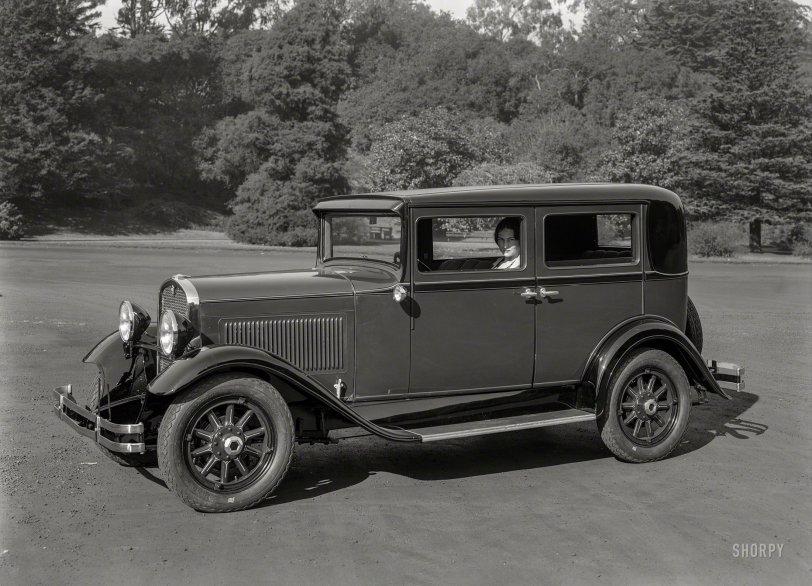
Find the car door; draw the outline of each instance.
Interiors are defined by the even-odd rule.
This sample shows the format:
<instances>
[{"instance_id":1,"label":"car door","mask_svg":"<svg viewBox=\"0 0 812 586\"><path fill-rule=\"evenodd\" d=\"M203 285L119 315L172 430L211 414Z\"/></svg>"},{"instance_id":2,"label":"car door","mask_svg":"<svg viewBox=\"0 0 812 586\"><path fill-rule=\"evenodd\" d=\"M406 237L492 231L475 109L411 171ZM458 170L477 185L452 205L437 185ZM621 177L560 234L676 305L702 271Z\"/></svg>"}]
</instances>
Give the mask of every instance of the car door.
<instances>
[{"instance_id":1,"label":"car door","mask_svg":"<svg viewBox=\"0 0 812 586\"><path fill-rule=\"evenodd\" d=\"M606 334L619 324L643 313L643 282L641 242L642 207L638 204L598 205L581 204L568 206L543 206L536 208L536 286L544 290L536 311L536 336L537 352L534 385L550 385L580 380L592 351Z\"/></svg>"},{"instance_id":2,"label":"car door","mask_svg":"<svg viewBox=\"0 0 812 586\"><path fill-rule=\"evenodd\" d=\"M458 393L529 388L533 377L535 342L534 320L535 302L519 294L534 285L534 216L531 207L412 209L411 219L414 235L410 257L412 264L412 320L409 395ZM508 269L491 268L501 254L494 240L494 226L505 217L516 218L520 226L520 266Z\"/></svg>"}]
</instances>

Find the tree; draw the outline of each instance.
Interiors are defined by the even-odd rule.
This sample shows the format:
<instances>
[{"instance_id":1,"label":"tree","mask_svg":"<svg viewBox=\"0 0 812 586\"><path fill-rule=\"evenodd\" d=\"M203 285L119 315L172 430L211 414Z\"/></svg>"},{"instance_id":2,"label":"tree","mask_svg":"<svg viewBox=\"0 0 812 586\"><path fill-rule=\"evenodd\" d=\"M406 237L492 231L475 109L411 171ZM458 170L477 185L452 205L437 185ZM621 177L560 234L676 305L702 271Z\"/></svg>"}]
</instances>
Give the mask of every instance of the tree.
<instances>
[{"instance_id":1,"label":"tree","mask_svg":"<svg viewBox=\"0 0 812 586\"><path fill-rule=\"evenodd\" d=\"M373 167L372 180L373 190L379 191L450 186L455 178L464 170L480 163L500 161L505 157L501 139L493 125L467 121L461 114L442 108L433 108L415 116L406 117L385 125L375 137L370 153Z\"/></svg>"},{"instance_id":2,"label":"tree","mask_svg":"<svg viewBox=\"0 0 812 586\"><path fill-rule=\"evenodd\" d=\"M688 188L693 197L745 206L763 206L769 208L805 205L812 188L812 94L801 84L798 70L798 53L804 45L806 21L800 6L789 0L710 0L681 3L656 2L648 19L649 29L645 38L709 77L709 92L694 102L697 121L690 130L694 143L686 162ZM699 31L695 28L700 16L704 26Z\"/></svg>"},{"instance_id":3,"label":"tree","mask_svg":"<svg viewBox=\"0 0 812 586\"><path fill-rule=\"evenodd\" d=\"M353 84L339 105L342 118L352 130L354 146L365 152L370 144L370 138L376 129L405 115L415 115L424 110L441 106L450 107L477 117L490 117L505 123L517 114L519 88L514 84L510 56L502 43L478 34L469 27L444 15L435 14L426 6L401 1L374 2L357 9L347 27L347 36L351 49L349 60L353 68Z\"/></svg>"},{"instance_id":4,"label":"tree","mask_svg":"<svg viewBox=\"0 0 812 586\"><path fill-rule=\"evenodd\" d=\"M196 155L194 141L203 128L214 123L220 116L223 90L220 82L217 45L213 40L199 36L185 38L169 37L159 34L143 34L130 39L106 34L90 43L88 53L92 60L92 83L97 95L92 120L94 129L105 137L119 154L118 172L127 179L119 182L122 186L128 184L142 194L154 192L196 199L218 190L203 184L193 163ZM211 193L223 200L223 194Z\"/></svg>"},{"instance_id":5,"label":"tree","mask_svg":"<svg viewBox=\"0 0 812 586\"><path fill-rule=\"evenodd\" d=\"M453 186L502 185L527 184L541 184L554 182L556 178L554 174L537 164L530 162L520 162L511 164L483 163L461 172L453 181Z\"/></svg>"},{"instance_id":6,"label":"tree","mask_svg":"<svg viewBox=\"0 0 812 586\"><path fill-rule=\"evenodd\" d=\"M316 236L316 222L309 208L317 198L347 191L347 182L340 167L346 153L347 131L338 121L336 103L349 81L350 70L347 61L347 49L340 35L341 3L324 3L317 0L300 0L266 35L257 39L258 45L241 67L242 90L239 95L249 111L224 119L204 134L200 142L200 168L204 175L238 187L230 205L234 213L226 231L235 239L255 243L291 245L314 244Z\"/></svg>"},{"instance_id":7,"label":"tree","mask_svg":"<svg viewBox=\"0 0 812 586\"><path fill-rule=\"evenodd\" d=\"M20 0L0 3L0 133L0 198L45 196L52 197L94 189L96 178L103 175L98 154L103 148L102 139L82 123L92 105L93 95L86 82L88 65L82 50L82 39L93 30L92 22L98 17L97 1L63 0Z\"/></svg>"},{"instance_id":8,"label":"tree","mask_svg":"<svg viewBox=\"0 0 812 586\"><path fill-rule=\"evenodd\" d=\"M563 33L561 11L554 8L553 3L559 6L568 4L566 0L477 0L467 11L467 19L474 29L502 41L506 41L512 38L520 38L532 40L542 45L552 41L555 45L559 42Z\"/></svg>"},{"instance_id":9,"label":"tree","mask_svg":"<svg viewBox=\"0 0 812 586\"><path fill-rule=\"evenodd\" d=\"M163 32L168 28L172 35L177 37L228 35L240 30L246 30L252 26L267 26L276 21L288 8L289 0L124 0L117 16L119 27L125 34L134 38L139 35Z\"/></svg>"},{"instance_id":10,"label":"tree","mask_svg":"<svg viewBox=\"0 0 812 586\"><path fill-rule=\"evenodd\" d=\"M639 100L632 109L620 116L612 134L612 148L604 155L597 179L623 183L644 183L678 190L684 181L684 162L689 150L688 109L663 100Z\"/></svg>"}]
</instances>

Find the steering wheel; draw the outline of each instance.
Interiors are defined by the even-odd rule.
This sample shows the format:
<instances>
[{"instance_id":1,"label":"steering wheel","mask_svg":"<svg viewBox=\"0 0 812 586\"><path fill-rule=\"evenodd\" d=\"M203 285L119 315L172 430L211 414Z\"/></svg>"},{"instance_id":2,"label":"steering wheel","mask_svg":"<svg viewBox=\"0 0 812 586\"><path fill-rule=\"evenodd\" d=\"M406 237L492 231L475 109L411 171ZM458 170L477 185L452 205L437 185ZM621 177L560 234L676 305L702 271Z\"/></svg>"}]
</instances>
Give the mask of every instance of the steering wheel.
<instances>
[{"instance_id":1,"label":"steering wheel","mask_svg":"<svg viewBox=\"0 0 812 586\"><path fill-rule=\"evenodd\" d=\"M432 272L432 269L423 261L419 259L418 258L417 264L418 262L418 267L421 271L422 272Z\"/></svg>"}]
</instances>

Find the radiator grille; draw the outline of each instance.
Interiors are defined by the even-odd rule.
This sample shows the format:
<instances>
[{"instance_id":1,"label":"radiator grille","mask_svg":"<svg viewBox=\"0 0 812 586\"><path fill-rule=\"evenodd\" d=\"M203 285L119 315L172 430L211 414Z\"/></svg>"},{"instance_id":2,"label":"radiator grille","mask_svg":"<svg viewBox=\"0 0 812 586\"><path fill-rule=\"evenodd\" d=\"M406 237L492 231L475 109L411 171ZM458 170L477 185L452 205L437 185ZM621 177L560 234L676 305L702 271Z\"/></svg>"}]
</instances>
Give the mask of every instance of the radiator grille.
<instances>
[{"instance_id":1,"label":"radiator grille","mask_svg":"<svg viewBox=\"0 0 812 586\"><path fill-rule=\"evenodd\" d=\"M329 316L223 320L220 325L220 337L222 343L252 346L268 351L286 360L306 372L327 372L344 370L344 354L345 322L344 315Z\"/></svg>"},{"instance_id":2,"label":"radiator grille","mask_svg":"<svg viewBox=\"0 0 812 586\"><path fill-rule=\"evenodd\" d=\"M174 311L177 315L188 319L189 315L189 310L186 295L183 289L176 284L169 283L161 290L159 304L158 313L159 319L164 310L168 309ZM173 359L165 357L159 351L158 356L158 373L162 372L175 361Z\"/></svg>"}]
</instances>

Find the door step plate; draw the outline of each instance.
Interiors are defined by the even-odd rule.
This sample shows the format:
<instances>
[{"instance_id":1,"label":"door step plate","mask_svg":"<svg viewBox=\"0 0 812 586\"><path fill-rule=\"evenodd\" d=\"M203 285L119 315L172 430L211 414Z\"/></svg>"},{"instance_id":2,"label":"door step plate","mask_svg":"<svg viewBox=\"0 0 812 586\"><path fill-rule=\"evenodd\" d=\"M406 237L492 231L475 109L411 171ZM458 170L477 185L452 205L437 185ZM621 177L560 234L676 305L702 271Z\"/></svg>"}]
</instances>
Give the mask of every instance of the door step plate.
<instances>
[{"instance_id":1,"label":"door step plate","mask_svg":"<svg viewBox=\"0 0 812 586\"><path fill-rule=\"evenodd\" d=\"M508 417L499 419L472 421L439 426L412 429L408 431L420 436L423 443L515 431L580 422L595 421L597 416L593 413L575 409L566 409L557 411Z\"/></svg>"}]
</instances>

